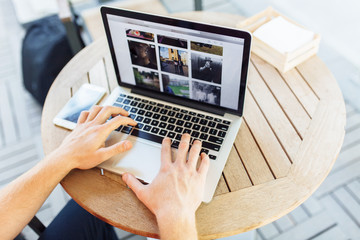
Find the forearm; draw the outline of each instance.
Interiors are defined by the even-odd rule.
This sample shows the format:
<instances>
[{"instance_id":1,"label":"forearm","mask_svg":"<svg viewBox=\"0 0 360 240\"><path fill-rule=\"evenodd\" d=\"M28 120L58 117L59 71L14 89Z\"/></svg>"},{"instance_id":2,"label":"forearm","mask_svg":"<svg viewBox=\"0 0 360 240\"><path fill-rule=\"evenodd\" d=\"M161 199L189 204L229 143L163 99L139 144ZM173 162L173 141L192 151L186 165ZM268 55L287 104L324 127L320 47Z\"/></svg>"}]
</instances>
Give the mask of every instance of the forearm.
<instances>
[{"instance_id":1,"label":"forearm","mask_svg":"<svg viewBox=\"0 0 360 240\"><path fill-rule=\"evenodd\" d=\"M191 215L173 214L176 216L172 216L170 212L168 212L161 215L157 216L157 220L160 232L160 238L163 240L195 240L199 238L197 234L195 216Z\"/></svg>"},{"instance_id":2,"label":"forearm","mask_svg":"<svg viewBox=\"0 0 360 240\"><path fill-rule=\"evenodd\" d=\"M0 223L1 221L0 235L5 239L14 239L17 235L28 223L40 208L55 187L67 174L71 169L64 160L59 160L60 156L56 156L56 152L54 152L36 165L32 169L21 176L0 191Z\"/></svg>"}]
</instances>

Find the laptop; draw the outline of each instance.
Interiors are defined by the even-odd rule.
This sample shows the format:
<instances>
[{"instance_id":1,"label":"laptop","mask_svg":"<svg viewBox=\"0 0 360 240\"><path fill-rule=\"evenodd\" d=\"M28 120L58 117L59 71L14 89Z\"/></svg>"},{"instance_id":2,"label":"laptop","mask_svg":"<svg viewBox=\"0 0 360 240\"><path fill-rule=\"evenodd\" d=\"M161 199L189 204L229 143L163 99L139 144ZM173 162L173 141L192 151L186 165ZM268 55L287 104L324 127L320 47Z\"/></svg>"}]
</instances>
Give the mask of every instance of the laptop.
<instances>
[{"instance_id":1,"label":"laptop","mask_svg":"<svg viewBox=\"0 0 360 240\"><path fill-rule=\"evenodd\" d=\"M134 147L129 151L115 156L103 163L99 167L119 174L130 172L143 181L149 183L155 178L160 168L161 140L166 136L172 140L172 150L176 153L182 134L189 133L191 137L190 145L196 138L202 141L202 151L210 156L210 166L207 177L203 202L210 202L212 198L241 124L243 111L251 43L251 34L245 31L139 12L105 7L101 7L101 13L116 75L119 86L114 89L104 104L121 107L128 111L133 119L139 123L136 127L121 126L109 136L106 144L110 145L125 139L130 140Z\"/></svg>"}]
</instances>

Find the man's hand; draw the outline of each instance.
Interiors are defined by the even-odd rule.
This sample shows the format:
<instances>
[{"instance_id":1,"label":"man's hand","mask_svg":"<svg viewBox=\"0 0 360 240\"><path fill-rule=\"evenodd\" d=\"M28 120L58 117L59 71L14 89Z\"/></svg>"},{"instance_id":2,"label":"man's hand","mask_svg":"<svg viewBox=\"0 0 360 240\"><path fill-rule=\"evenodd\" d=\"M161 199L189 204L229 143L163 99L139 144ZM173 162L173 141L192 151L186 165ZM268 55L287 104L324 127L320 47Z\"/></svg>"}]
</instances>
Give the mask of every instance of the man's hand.
<instances>
[{"instance_id":1,"label":"man's hand","mask_svg":"<svg viewBox=\"0 0 360 240\"><path fill-rule=\"evenodd\" d=\"M132 145L130 141L125 140L111 146L105 148L105 142L110 133L121 125L129 125L136 126L136 122L128 117L129 113L123 109L117 107L109 106L103 107L99 106L95 106L89 111L84 111L80 114L76 128L65 138L59 148L55 150L56 154L61 156L61 159L66 159L66 161L70 161L68 166L71 168L88 169L94 167L113 156L120 153L131 149ZM114 116L110 121L106 122L110 116Z\"/></svg>"},{"instance_id":2,"label":"man's hand","mask_svg":"<svg viewBox=\"0 0 360 240\"><path fill-rule=\"evenodd\" d=\"M162 239L197 239L197 234L195 224L195 212L201 203L203 198L205 181L209 165L209 159L207 155L203 153L201 155L201 163L197 170L197 164L201 148L201 142L197 140L194 142L188 155L190 135L185 133L182 137L175 160L172 162L171 146L171 142L169 138L164 138L162 145L161 162L161 168L157 176L152 183L148 185L144 185L137 180L133 175L127 173L123 175L123 179L126 183L134 192L137 196L155 215L157 219Z\"/></svg>"}]
</instances>

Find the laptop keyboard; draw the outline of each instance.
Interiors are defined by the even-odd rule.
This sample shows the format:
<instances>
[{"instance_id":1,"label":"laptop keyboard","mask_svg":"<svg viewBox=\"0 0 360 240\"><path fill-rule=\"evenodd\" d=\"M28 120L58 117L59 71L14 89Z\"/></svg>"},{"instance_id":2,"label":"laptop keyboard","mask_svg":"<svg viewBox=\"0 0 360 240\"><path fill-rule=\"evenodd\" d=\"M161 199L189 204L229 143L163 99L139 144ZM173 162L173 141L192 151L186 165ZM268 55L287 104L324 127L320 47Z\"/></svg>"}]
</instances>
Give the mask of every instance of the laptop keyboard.
<instances>
[{"instance_id":1,"label":"laptop keyboard","mask_svg":"<svg viewBox=\"0 0 360 240\"><path fill-rule=\"evenodd\" d=\"M130 113L129 117L138 122L138 125L134 127L130 126L121 126L115 131L118 131L161 144L164 137L168 136L172 141L171 147L178 148L182 134L188 133L191 137L190 144L195 140L198 139L202 141L202 152L208 153L210 159L215 160L231 123L230 121L206 115L160 103L124 94L120 94L113 106L121 107Z\"/></svg>"}]
</instances>

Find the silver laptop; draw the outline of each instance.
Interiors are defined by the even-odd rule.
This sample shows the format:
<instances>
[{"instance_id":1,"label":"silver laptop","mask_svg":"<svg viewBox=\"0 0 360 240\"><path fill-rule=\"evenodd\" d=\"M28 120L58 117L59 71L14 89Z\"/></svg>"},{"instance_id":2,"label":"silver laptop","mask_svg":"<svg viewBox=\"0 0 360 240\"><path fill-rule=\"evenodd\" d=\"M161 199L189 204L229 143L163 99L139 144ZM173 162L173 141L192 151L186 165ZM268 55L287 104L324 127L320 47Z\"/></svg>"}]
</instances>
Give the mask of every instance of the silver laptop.
<instances>
[{"instance_id":1,"label":"silver laptop","mask_svg":"<svg viewBox=\"0 0 360 240\"><path fill-rule=\"evenodd\" d=\"M112 133L107 142L108 145L127 139L133 142L133 149L125 153L115 156L99 166L115 173L132 172L137 178L149 183L154 179L160 169L160 154L162 139L166 136L172 139L172 148L175 153L182 134L187 133L191 134L191 143L196 139L202 140L202 151L208 154L210 158L210 168L208 173L203 201L210 202L213 196L224 167L239 129L243 112L246 83L250 54L251 36L248 32L237 29L226 28L155 15L126 10L102 7L101 11L110 50L119 86L112 93L103 105L112 105L121 107L130 112L130 117L138 122L137 127L122 126Z\"/></svg>"}]
</instances>

